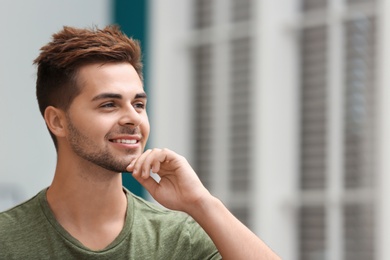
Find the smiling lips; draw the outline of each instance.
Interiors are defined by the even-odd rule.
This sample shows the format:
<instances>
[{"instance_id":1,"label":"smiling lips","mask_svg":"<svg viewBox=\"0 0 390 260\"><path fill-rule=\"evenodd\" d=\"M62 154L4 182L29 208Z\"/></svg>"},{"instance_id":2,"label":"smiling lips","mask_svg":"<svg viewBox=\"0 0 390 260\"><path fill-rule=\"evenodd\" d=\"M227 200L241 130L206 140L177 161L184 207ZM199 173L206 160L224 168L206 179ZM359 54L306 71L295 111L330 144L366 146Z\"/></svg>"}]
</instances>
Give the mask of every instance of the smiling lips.
<instances>
[{"instance_id":1,"label":"smiling lips","mask_svg":"<svg viewBox=\"0 0 390 260\"><path fill-rule=\"evenodd\" d=\"M130 144L136 144L138 141L134 139L115 139L111 141L115 143Z\"/></svg>"}]
</instances>

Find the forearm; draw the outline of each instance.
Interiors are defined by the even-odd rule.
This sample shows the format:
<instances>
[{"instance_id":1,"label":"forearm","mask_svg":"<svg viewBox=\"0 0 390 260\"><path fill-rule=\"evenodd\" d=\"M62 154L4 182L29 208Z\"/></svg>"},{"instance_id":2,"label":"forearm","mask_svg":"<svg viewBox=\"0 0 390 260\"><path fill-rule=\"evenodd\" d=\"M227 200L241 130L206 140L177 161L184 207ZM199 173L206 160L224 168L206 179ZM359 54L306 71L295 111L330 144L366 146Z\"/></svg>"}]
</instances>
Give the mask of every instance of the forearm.
<instances>
[{"instance_id":1,"label":"forearm","mask_svg":"<svg viewBox=\"0 0 390 260\"><path fill-rule=\"evenodd\" d=\"M133 176L145 187L156 200L164 206L170 209L184 211L194 218L211 238L224 259L242 259L275 260L280 258L253 233L231 214L221 201L211 195L202 184L197 176L185 158L167 149L155 149L147 151L135 160L133 160L127 168L128 172L133 172ZM161 179L157 182L149 175L151 170L159 175Z\"/></svg>"},{"instance_id":2,"label":"forearm","mask_svg":"<svg viewBox=\"0 0 390 260\"><path fill-rule=\"evenodd\" d=\"M223 258L224 259L280 259L269 247L236 218L233 216L220 200L210 195L204 200L200 202L196 206L191 208L188 213L193 217L208 234L213 241Z\"/></svg>"}]
</instances>

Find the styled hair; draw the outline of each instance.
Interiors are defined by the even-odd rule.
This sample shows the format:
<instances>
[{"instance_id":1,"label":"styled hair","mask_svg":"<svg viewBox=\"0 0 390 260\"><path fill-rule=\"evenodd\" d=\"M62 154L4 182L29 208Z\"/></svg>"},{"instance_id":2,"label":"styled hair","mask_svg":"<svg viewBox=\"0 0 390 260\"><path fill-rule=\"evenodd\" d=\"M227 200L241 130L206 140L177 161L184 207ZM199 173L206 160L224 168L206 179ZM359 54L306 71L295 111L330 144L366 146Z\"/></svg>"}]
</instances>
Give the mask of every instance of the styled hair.
<instances>
[{"instance_id":1,"label":"styled hair","mask_svg":"<svg viewBox=\"0 0 390 260\"><path fill-rule=\"evenodd\" d=\"M142 81L142 71L141 52L139 42L127 36L121 32L118 26L111 25L101 29L96 28L84 29L64 26L62 30L52 35L52 40L40 49L41 51L39 55L34 61L37 67L36 94L40 111L43 117L46 107L51 106L67 111L75 97L80 93L82 87L77 84L77 76L79 68L84 65L96 63L106 63L129 62L134 68ZM50 133L57 149L57 144L55 136L50 132Z\"/></svg>"}]
</instances>

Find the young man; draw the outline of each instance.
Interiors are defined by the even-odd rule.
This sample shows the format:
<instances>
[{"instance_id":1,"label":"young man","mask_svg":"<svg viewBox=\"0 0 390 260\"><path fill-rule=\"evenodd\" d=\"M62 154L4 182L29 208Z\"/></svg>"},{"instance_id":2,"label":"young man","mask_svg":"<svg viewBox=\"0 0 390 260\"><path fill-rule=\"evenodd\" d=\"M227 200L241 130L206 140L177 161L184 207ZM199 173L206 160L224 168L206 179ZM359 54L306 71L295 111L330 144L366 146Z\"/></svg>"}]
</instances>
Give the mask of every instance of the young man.
<instances>
[{"instance_id":1,"label":"young man","mask_svg":"<svg viewBox=\"0 0 390 260\"><path fill-rule=\"evenodd\" d=\"M231 214L221 202L206 190L185 158L167 149L154 149L143 152L149 135L149 125L146 109L147 97L143 88L139 43L123 35L117 27L110 26L103 29L79 29L68 27L53 35L52 41L43 47L39 56L35 61L38 67L36 91L40 110L57 149L57 164L52 184L28 201L0 214L0 259L204 259L279 259L265 244ZM131 172L135 179L141 183L159 203L172 210L162 209L135 196L122 187L121 175L123 171ZM157 181L149 175L152 170L161 178Z\"/></svg>"}]
</instances>

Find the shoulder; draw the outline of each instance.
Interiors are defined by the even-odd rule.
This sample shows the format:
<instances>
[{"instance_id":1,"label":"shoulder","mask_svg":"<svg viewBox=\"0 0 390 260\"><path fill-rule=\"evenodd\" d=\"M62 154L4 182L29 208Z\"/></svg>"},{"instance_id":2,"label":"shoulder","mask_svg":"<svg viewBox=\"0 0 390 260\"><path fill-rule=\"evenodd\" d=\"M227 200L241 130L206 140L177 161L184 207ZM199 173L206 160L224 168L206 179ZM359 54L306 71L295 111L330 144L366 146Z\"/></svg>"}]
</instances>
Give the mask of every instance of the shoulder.
<instances>
[{"instance_id":1,"label":"shoulder","mask_svg":"<svg viewBox=\"0 0 390 260\"><path fill-rule=\"evenodd\" d=\"M34 226L39 220L37 215L41 211L39 203L39 192L37 195L28 200L9 209L5 211L0 213L0 232L4 238L3 234L7 234L22 233L26 232L26 226Z\"/></svg>"},{"instance_id":2,"label":"shoulder","mask_svg":"<svg viewBox=\"0 0 390 260\"><path fill-rule=\"evenodd\" d=\"M129 207L134 208L135 211L141 211L146 213L165 214L177 214L186 215L185 213L168 209L154 202L153 202L141 197L134 194L130 191L124 188L124 190L127 196Z\"/></svg>"},{"instance_id":3,"label":"shoulder","mask_svg":"<svg viewBox=\"0 0 390 260\"><path fill-rule=\"evenodd\" d=\"M150 201L148 201L129 192L128 194L129 208L131 208L131 212L133 221L133 231L136 230L144 232L155 232L166 235L171 234L183 233L188 233L189 226L193 226L194 222L190 216L184 212L176 211L165 208L160 205ZM194 225L197 225L196 221Z\"/></svg>"},{"instance_id":4,"label":"shoulder","mask_svg":"<svg viewBox=\"0 0 390 260\"><path fill-rule=\"evenodd\" d=\"M173 259L184 259L190 257L193 259L222 259L212 240L199 224L190 216L188 214L163 208L150 202L146 201L141 198L135 197L135 205L137 205L143 210L139 210L134 214L136 215L133 231L138 233L138 237L147 235L148 239L152 237L159 237L158 241L169 241L169 245L164 245L171 250L170 253L175 252Z\"/></svg>"},{"instance_id":5,"label":"shoulder","mask_svg":"<svg viewBox=\"0 0 390 260\"><path fill-rule=\"evenodd\" d=\"M130 198L128 199L133 201L133 205L129 207L133 207L133 214L134 218L135 226L139 225L139 223L144 222L141 226L145 227L151 224L153 230L157 230L162 233L173 234L181 233L186 236L190 239L198 239L202 240L204 239L208 240L208 236L200 225L189 215L183 212L168 209L139 197L130 193L129 194Z\"/></svg>"},{"instance_id":6,"label":"shoulder","mask_svg":"<svg viewBox=\"0 0 390 260\"><path fill-rule=\"evenodd\" d=\"M4 223L11 224L17 220L17 219L22 217L26 214L29 214L31 208L36 206L39 203L36 203L37 197L36 195L28 200L21 203L9 209L2 212L0 212L0 226Z\"/></svg>"}]
</instances>

